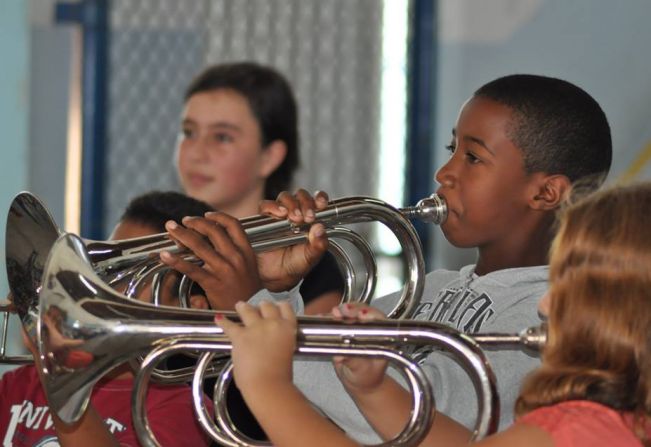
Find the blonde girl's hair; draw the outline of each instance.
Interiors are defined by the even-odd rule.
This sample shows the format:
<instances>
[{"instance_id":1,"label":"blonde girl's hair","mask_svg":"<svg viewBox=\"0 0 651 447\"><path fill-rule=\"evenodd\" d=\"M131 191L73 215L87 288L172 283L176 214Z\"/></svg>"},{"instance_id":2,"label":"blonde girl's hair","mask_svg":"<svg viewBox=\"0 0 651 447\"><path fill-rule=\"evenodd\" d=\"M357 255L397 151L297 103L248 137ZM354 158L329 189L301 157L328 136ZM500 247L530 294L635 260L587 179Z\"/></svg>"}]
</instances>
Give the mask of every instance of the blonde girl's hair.
<instances>
[{"instance_id":1,"label":"blonde girl's hair","mask_svg":"<svg viewBox=\"0 0 651 447\"><path fill-rule=\"evenodd\" d=\"M551 249L550 266L550 304L548 342L543 353L543 365L526 379L516 404L516 414L521 415L536 408L570 400L589 400L605 405L619 411L634 414L633 429L644 445L651 445L645 431L651 412L651 182L607 189L590 195L567 207L562 213L558 232Z\"/></svg>"}]
</instances>

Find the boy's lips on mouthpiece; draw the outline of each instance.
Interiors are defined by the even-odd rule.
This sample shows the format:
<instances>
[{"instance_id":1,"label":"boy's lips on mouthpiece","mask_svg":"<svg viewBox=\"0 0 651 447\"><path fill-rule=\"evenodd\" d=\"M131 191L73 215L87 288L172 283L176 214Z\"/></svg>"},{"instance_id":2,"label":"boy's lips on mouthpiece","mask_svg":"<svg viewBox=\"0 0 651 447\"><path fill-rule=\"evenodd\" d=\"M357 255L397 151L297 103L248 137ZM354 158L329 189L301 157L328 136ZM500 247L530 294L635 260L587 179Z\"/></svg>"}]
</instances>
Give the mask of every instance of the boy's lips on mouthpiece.
<instances>
[{"instance_id":1,"label":"boy's lips on mouthpiece","mask_svg":"<svg viewBox=\"0 0 651 447\"><path fill-rule=\"evenodd\" d=\"M444 201L446 206L448 216L446 220L447 221L451 215L454 215L458 217L458 214L455 209L451 206L450 202L445 194L439 190L440 191L436 191L436 194L441 197Z\"/></svg>"}]
</instances>

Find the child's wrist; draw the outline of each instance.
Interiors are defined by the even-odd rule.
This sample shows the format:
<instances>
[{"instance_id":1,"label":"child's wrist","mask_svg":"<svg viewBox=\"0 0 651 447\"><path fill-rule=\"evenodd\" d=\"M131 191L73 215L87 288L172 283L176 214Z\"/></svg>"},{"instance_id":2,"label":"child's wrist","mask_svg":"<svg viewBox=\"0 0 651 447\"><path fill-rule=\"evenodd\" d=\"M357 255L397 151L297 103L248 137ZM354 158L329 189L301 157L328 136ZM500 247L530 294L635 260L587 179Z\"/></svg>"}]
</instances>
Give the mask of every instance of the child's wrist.
<instances>
[{"instance_id":1,"label":"child's wrist","mask_svg":"<svg viewBox=\"0 0 651 447\"><path fill-rule=\"evenodd\" d=\"M291 372L270 372L259 369L251 372L244 377L236 378L239 389L249 388L247 389L262 389L280 386L293 385Z\"/></svg>"},{"instance_id":2,"label":"child's wrist","mask_svg":"<svg viewBox=\"0 0 651 447\"><path fill-rule=\"evenodd\" d=\"M271 377L267 375L267 376L257 378L251 377L243 381L237 381L237 385L244 397L248 396L247 395L254 399L275 399L275 396L284 394L285 390L295 388L291 378L292 377L280 376L275 376Z\"/></svg>"}]
</instances>

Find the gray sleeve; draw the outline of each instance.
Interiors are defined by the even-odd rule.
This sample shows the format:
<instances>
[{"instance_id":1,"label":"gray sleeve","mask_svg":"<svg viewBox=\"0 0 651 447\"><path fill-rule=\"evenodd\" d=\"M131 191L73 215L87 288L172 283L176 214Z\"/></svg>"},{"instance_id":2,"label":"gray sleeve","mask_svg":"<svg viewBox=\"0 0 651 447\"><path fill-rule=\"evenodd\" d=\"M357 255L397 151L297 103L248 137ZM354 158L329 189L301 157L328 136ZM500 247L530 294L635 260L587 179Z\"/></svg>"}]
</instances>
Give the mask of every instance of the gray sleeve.
<instances>
[{"instance_id":1,"label":"gray sleeve","mask_svg":"<svg viewBox=\"0 0 651 447\"><path fill-rule=\"evenodd\" d=\"M393 293L373 299L370 303L372 306L380 310L384 315L388 315L393 309L396 305L400 297L400 292Z\"/></svg>"},{"instance_id":2,"label":"gray sleeve","mask_svg":"<svg viewBox=\"0 0 651 447\"><path fill-rule=\"evenodd\" d=\"M432 385L437 410L454 419L469 429L474 428L478 415L478 396L470 376L461 365L447 354L440 352L434 352L427 357L422 366ZM500 350L498 351L485 351L489 363L495 374L500 401L500 429L507 427L513 423L513 409L522 381L527 374L539 365L539 359L524 352L516 350Z\"/></svg>"},{"instance_id":3,"label":"gray sleeve","mask_svg":"<svg viewBox=\"0 0 651 447\"><path fill-rule=\"evenodd\" d=\"M378 444L382 440L375 432L357 407L354 401L347 392L337 376L330 359L323 356L320 360L314 360L305 359L295 360L293 364L293 376L295 385L299 388L315 407L356 441L366 444Z\"/></svg>"},{"instance_id":4,"label":"gray sleeve","mask_svg":"<svg viewBox=\"0 0 651 447\"><path fill-rule=\"evenodd\" d=\"M274 302L289 301L294 311L298 315L304 314L304 304L299 289L302 281L288 291L280 292L271 292L266 289L261 289L248 300L248 303L254 305L258 305L265 300Z\"/></svg>"},{"instance_id":5,"label":"gray sleeve","mask_svg":"<svg viewBox=\"0 0 651 447\"><path fill-rule=\"evenodd\" d=\"M447 284L459 276L459 272L444 270L437 270L427 274L425 277L424 286L422 294L418 301L420 303L430 303L435 300L440 290ZM402 289L398 291L373 299L370 304L380 310L386 315L390 313L398 303L402 293ZM414 314L407 318L417 318Z\"/></svg>"},{"instance_id":6,"label":"gray sleeve","mask_svg":"<svg viewBox=\"0 0 651 447\"><path fill-rule=\"evenodd\" d=\"M473 428L477 417L477 396L472 381L461 365L447 354L435 351L423 360L422 365L432 385L437 409L456 420L468 428ZM497 380L497 385L500 401L500 430L513 423L513 409L523 381L527 374L540 365L540 360L538 355L523 349L506 349L501 347L494 349L484 348L484 352ZM482 328L482 332L494 332L514 334L530 326L541 324L535 310L539 295L538 290L534 290L531 294L511 302L511 306L501 310L496 318Z\"/></svg>"},{"instance_id":7,"label":"gray sleeve","mask_svg":"<svg viewBox=\"0 0 651 447\"><path fill-rule=\"evenodd\" d=\"M484 352L496 378L500 401L500 419L499 430L504 429L513 423L514 407L522 384L526 376L540 365L539 355L524 348L516 348L506 349L502 347L489 348L483 347ZM436 385L441 397L436 396L438 405L444 413L452 417L467 427L473 426L477 416L477 400L472 383L462 367L448 357L441 361L442 354L438 354L438 358L427 359L428 369L435 369L437 378L441 383ZM510 334L515 334L528 327L537 325L541 323L536 311L537 302L541 295L537 289L532 287L532 293L517 300L508 308L501 310L498 317L481 330L484 332L496 332Z\"/></svg>"}]
</instances>

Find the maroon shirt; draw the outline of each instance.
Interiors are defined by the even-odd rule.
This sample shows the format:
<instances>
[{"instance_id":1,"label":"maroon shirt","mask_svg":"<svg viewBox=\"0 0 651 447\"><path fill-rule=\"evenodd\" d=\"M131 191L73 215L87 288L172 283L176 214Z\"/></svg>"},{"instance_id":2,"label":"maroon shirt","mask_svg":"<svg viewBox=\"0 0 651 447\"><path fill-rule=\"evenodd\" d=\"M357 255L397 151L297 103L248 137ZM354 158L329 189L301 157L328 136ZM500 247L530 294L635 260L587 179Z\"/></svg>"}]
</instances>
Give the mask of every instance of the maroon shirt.
<instances>
[{"instance_id":1,"label":"maroon shirt","mask_svg":"<svg viewBox=\"0 0 651 447\"><path fill-rule=\"evenodd\" d=\"M0 380L0 442L2 446L55 447L59 446L50 411L35 368L30 364L5 373ZM147 395L147 414L150 425L160 444L166 446L200 446L208 444L207 438L196 420L192 406L191 389L187 386L161 386L151 385ZM112 433L122 446L139 446L132 422L131 399L133 379L109 379L101 381L94 387L91 397L91 402L99 415L104 419Z\"/></svg>"}]
</instances>

